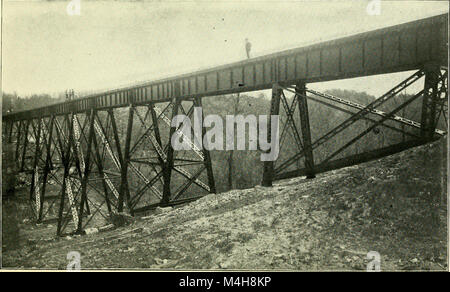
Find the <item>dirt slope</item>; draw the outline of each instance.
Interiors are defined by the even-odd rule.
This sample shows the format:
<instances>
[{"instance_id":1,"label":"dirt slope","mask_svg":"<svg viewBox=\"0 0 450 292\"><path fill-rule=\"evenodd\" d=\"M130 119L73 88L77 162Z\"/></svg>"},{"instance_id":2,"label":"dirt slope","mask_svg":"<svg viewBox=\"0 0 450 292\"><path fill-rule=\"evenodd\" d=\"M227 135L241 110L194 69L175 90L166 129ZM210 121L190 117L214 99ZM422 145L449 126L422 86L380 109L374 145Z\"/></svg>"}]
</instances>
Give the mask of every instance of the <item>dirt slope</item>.
<instances>
[{"instance_id":1,"label":"dirt slope","mask_svg":"<svg viewBox=\"0 0 450 292\"><path fill-rule=\"evenodd\" d=\"M81 269L121 268L182 269L224 269L331 270L365 270L368 262L366 256L369 251L377 251L381 256L381 270L447 270L447 232L446 195L442 197L441 186L447 182L441 180L442 162L441 141L416 148L379 160L322 174L311 180L299 178L277 182L273 188L257 187L245 190L237 190L205 197L195 202L164 212L137 219L132 224L112 231L70 238L44 240L52 235L55 229L21 222L16 225L20 230L14 241L3 240L3 267L65 269L68 262L66 257L69 251L81 252ZM4 214L14 203L3 202Z\"/></svg>"}]
</instances>

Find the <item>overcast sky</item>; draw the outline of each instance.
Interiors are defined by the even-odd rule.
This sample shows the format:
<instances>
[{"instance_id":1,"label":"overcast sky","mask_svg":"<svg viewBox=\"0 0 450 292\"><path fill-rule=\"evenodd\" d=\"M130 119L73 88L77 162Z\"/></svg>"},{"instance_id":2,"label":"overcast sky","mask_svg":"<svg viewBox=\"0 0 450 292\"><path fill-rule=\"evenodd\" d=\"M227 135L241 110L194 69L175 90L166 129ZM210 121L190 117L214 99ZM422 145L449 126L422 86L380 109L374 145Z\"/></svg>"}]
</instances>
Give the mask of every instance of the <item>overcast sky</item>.
<instances>
[{"instance_id":1,"label":"overcast sky","mask_svg":"<svg viewBox=\"0 0 450 292\"><path fill-rule=\"evenodd\" d=\"M381 15L369 16L366 11L368 1L293 1L278 3L271 1L172 1L126 2L94 2L81 0L81 15L70 16L66 11L68 1L58 2L3 1L2 75L2 90L9 93L16 92L20 95L61 92L68 88L74 88L77 92L115 88L141 81L147 81L184 72L245 59L244 39L248 37L252 45L252 55L257 56L284 49L401 23L448 12L448 1L409 1L381 2ZM383 93L404 77L405 73L314 84L315 89L340 88L360 90L376 95Z\"/></svg>"}]
</instances>

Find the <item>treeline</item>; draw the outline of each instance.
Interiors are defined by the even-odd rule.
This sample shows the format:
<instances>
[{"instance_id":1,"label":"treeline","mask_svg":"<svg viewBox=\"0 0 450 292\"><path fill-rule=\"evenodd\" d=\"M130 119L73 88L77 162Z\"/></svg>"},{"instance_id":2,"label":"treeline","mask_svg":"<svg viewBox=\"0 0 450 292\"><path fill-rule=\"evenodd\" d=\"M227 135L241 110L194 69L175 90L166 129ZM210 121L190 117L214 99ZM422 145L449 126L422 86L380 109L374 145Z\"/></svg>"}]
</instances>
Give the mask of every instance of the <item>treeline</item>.
<instances>
[{"instance_id":1,"label":"treeline","mask_svg":"<svg viewBox=\"0 0 450 292\"><path fill-rule=\"evenodd\" d=\"M14 93L13 94L7 93L2 93L2 114L10 112L16 112L45 106L64 101L65 97L61 94L57 99L53 97L48 94L34 94L30 96L25 97L21 97Z\"/></svg>"}]
</instances>

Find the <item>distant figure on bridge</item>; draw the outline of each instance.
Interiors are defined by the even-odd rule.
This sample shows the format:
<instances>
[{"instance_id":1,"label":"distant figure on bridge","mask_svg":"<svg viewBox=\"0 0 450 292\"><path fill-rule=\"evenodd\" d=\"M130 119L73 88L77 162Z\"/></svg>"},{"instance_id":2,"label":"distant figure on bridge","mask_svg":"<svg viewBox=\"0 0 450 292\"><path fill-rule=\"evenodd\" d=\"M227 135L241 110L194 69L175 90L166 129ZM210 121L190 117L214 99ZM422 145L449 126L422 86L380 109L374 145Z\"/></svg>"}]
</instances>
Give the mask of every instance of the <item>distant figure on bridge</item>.
<instances>
[{"instance_id":1,"label":"distant figure on bridge","mask_svg":"<svg viewBox=\"0 0 450 292\"><path fill-rule=\"evenodd\" d=\"M245 41L245 46L247 57L248 58L250 58L251 44L248 40L248 38L246 38Z\"/></svg>"},{"instance_id":2,"label":"distant figure on bridge","mask_svg":"<svg viewBox=\"0 0 450 292\"><path fill-rule=\"evenodd\" d=\"M70 89L66 90L66 100L72 100L74 97L75 96L74 91L73 89Z\"/></svg>"}]
</instances>

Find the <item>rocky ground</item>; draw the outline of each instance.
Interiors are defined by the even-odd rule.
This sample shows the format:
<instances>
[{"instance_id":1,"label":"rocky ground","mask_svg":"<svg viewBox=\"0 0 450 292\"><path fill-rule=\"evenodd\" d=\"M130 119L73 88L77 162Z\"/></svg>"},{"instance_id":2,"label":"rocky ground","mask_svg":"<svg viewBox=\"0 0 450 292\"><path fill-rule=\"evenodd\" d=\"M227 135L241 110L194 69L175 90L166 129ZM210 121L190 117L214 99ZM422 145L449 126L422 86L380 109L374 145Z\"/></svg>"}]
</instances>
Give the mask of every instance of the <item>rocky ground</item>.
<instances>
[{"instance_id":1,"label":"rocky ground","mask_svg":"<svg viewBox=\"0 0 450 292\"><path fill-rule=\"evenodd\" d=\"M318 175L315 179L298 178L277 182L272 188L256 187L249 189L209 195L197 201L168 210L156 210L146 217L134 219L129 225L101 233L63 238L54 238L54 226L36 225L24 219L27 213L27 204L19 199L3 201L3 268L65 269L68 263L67 252L78 251L81 255L81 269L125 268L130 269L185 269L332 270L365 270L368 263L367 255L368 251L377 251L381 257L381 270L447 270L447 199L441 190L446 181L442 180L442 143L438 142L420 147L375 161Z\"/></svg>"}]
</instances>

